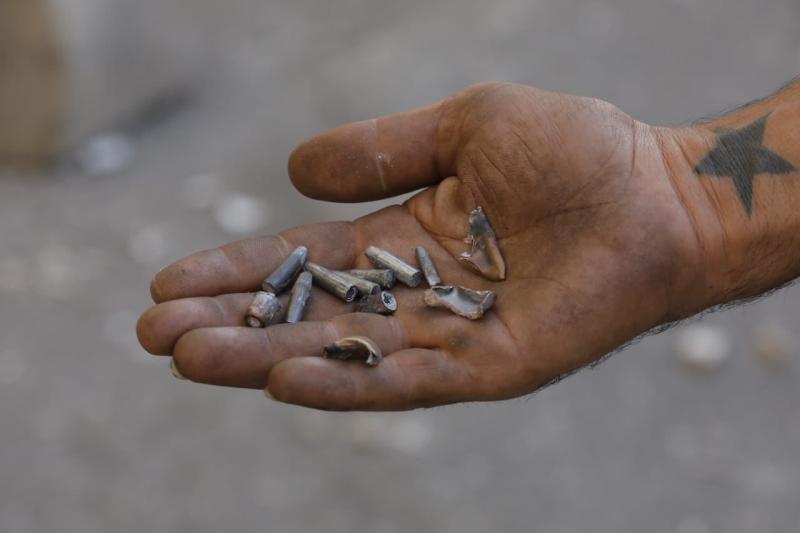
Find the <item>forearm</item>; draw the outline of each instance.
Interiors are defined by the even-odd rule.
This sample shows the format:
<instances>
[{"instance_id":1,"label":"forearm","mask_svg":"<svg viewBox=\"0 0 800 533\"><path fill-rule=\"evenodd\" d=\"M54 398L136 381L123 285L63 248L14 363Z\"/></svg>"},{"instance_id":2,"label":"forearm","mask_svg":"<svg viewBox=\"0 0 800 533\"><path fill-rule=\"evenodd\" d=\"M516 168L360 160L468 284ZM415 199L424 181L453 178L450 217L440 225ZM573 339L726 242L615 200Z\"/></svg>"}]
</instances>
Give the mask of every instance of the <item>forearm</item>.
<instances>
[{"instance_id":1,"label":"forearm","mask_svg":"<svg viewBox=\"0 0 800 533\"><path fill-rule=\"evenodd\" d=\"M757 295L786 283L800 275L800 84L794 83L774 95L719 118L690 128L659 130L666 165L676 191L693 223L701 260L706 269L701 300L695 306L711 306Z\"/></svg>"}]
</instances>

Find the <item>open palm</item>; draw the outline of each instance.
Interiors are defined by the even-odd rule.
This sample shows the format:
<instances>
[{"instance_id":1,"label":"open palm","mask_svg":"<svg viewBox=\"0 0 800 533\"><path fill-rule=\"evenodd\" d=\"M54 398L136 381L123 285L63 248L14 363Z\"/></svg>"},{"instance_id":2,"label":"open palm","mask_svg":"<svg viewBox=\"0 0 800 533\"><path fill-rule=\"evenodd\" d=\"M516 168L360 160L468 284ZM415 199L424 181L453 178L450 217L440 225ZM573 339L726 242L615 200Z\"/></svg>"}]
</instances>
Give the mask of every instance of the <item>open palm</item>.
<instances>
[{"instance_id":1,"label":"open palm","mask_svg":"<svg viewBox=\"0 0 800 533\"><path fill-rule=\"evenodd\" d=\"M505 399L529 393L564 374L592 362L646 330L692 312L670 300L673 291L684 291L698 282L690 266L697 254L692 226L673 189L658 141L660 131L633 120L608 103L509 84L490 83L471 87L442 102L411 112L343 126L302 144L290 157L290 174L299 191L314 198L346 202L370 200L423 189L403 205L390 207L352 222L336 222L288 229L279 235L241 241L190 256L160 271L150 289L157 304L141 317L137 331L144 347L153 353L173 356L180 373L196 382L264 389L277 400L323 409L397 410L465 401ZM497 291L497 305L480 321L472 321L423 305L423 289L395 288L399 309L392 317L352 312L353 307L315 290L305 322L254 329L244 327L244 313L261 281L294 247L306 244L312 261L337 269L370 267L362 250L373 244L413 263L415 245L429 249L445 283ZM480 205L496 230L507 265L507 280L491 282L465 269L455 258L466 248L467 214ZM388 356L375 368L319 357L323 346L352 334L372 337Z\"/></svg>"}]
</instances>

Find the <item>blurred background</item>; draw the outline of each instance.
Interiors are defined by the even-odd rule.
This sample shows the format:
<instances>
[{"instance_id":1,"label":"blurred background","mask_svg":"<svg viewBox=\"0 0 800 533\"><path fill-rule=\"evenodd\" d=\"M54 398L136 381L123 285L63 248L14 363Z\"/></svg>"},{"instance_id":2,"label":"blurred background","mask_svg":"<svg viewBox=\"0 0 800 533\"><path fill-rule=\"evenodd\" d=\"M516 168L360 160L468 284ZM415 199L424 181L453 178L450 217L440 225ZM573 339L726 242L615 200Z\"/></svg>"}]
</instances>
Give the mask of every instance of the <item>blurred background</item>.
<instances>
[{"instance_id":1,"label":"blurred background","mask_svg":"<svg viewBox=\"0 0 800 533\"><path fill-rule=\"evenodd\" d=\"M175 381L165 360L142 352L133 333L136 318L149 304L148 281L157 268L192 251L302 223L359 216L383 204L330 205L301 198L289 185L284 165L294 144L316 132L346 122L426 104L482 79L502 79L608 99L642 121L676 125L767 94L800 72L799 6L796 0L492 0L291 0L4 0L0 7L0 478L0 533L83 532L454 532L794 532L800 530L800 346L797 335L800 292L790 288L746 307L715 313L639 344L528 399L397 414L327 414L271 403L259 392L220 389Z\"/></svg>"}]
</instances>

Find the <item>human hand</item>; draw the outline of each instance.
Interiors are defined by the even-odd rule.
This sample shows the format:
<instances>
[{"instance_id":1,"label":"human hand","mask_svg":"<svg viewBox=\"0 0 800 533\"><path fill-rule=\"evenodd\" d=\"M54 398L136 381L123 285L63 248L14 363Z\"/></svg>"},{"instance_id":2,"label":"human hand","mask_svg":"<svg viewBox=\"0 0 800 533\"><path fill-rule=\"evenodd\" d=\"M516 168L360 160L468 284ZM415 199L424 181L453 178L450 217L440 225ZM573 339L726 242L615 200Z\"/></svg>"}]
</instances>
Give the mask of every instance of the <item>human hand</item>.
<instances>
[{"instance_id":1,"label":"human hand","mask_svg":"<svg viewBox=\"0 0 800 533\"><path fill-rule=\"evenodd\" d=\"M245 240L191 255L157 273L150 290L157 305L141 316L137 331L143 347L154 354L172 355L179 372L194 382L265 389L275 400L329 410L397 410L467 401L501 400L527 394L567 373L591 363L648 330L703 308L701 255L692 222L676 194L660 142L661 130L635 121L608 103L511 84L489 83L471 87L442 102L411 112L342 126L300 145L291 156L288 169L295 186L309 197L340 202L366 201L423 189L402 205L384 209L352 222L337 222L292 228L274 236ZM373 244L413 263L415 245L428 248L445 283L497 291L497 304L482 320L472 321L423 305L423 289L395 288L399 309L392 317L351 312L353 308L316 289L305 322L254 329L244 327L244 313L261 281L294 247L307 245L311 260L335 269L369 267L362 250ZM507 280L493 283L463 268L456 258L466 249L467 217L475 206L482 206L496 231L507 266ZM351 334L375 339L387 357L377 367L320 358L322 347Z\"/></svg>"}]
</instances>

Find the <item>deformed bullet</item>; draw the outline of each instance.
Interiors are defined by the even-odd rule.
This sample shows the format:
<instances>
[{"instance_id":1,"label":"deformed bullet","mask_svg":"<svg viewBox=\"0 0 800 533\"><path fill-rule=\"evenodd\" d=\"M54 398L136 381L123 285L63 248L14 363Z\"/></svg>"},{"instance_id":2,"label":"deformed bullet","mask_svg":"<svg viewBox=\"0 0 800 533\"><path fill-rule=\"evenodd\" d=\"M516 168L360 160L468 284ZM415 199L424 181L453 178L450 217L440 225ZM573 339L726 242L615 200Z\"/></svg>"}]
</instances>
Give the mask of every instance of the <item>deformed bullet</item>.
<instances>
[{"instance_id":1,"label":"deformed bullet","mask_svg":"<svg viewBox=\"0 0 800 533\"><path fill-rule=\"evenodd\" d=\"M262 290L266 292L271 292L277 295L283 292L289 286L296 275L304 266L309 252L305 246L300 246L290 253L287 257L262 283Z\"/></svg>"},{"instance_id":2,"label":"deformed bullet","mask_svg":"<svg viewBox=\"0 0 800 533\"><path fill-rule=\"evenodd\" d=\"M341 271L333 271L337 274L341 276L349 282L356 286L360 295L363 296L380 293L381 289L380 285L376 283L353 275L347 272Z\"/></svg>"},{"instance_id":3,"label":"deformed bullet","mask_svg":"<svg viewBox=\"0 0 800 533\"><path fill-rule=\"evenodd\" d=\"M351 359L362 360L369 366L376 366L383 358L382 352L376 343L372 340L366 337L355 336L341 339L330 345L325 347L323 351L323 357L332 359L343 360L347 360Z\"/></svg>"},{"instance_id":4,"label":"deformed bullet","mask_svg":"<svg viewBox=\"0 0 800 533\"><path fill-rule=\"evenodd\" d=\"M426 249L422 246L417 246L415 250L417 259L420 267L429 286L431 287L441 285L442 281L430 255Z\"/></svg>"},{"instance_id":5,"label":"deformed bullet","mask_svg":"<svg viewBox=\"0 0 800 533\"><path fill-rule=\"evenodd\" d=\"M364 253L370 261L378 268L390 269L394 272L397 279L409 287L416 287L422 282L422 273L418 270L387 251L381 249L373 246L369 246Z\"/></svg>"},{"instance_id":6,"label":"deformed bullet","mask_svg":"<svg viewBox=\"0 0 800 533\"><path fill-rule=\"evenodd\" d=\"M335 272L315 263L308 261L304 268L312 275L314 283L325 290L331 293L348 303L353 302L358 294L358 290L356 286L340 275Z\"/></svg>"},{"instance_id":7,"label":"deformed bullet","mask_svg":"<svg viewBox=\"0 0 800 533\"><path fill-rule=\"evenodd\" d=\"M486 278L495 281L505 280L506 274L506 266L495 234L482 208L478 207L469 214L469 233L465 241L471 245L471 251L460 254L459 261Z\"/></svg>"},{"instance_id":8,"label":"deformed bullet","mask_svg":"<svg viewBox=\"0 0 800 533\"><path fill-rule=\"evenodd\" d=\"M299 274L293 286L286 318L286 323L296 323L301 321L305 312L311 291L312 281L312 275L308 272L303 272Z\"/></svg>"},{"instance_id":9,"label":"deformed bullet","mask_svg":"<svg viewBox=\"0 0 800 533\"><path fill-rule=\"evenodd\" d=\"M493 291L480 291L458 286L435 286L425 291L424 298L425 304L430 307L444 307L456 314L474 320L481 318L495 303L496 295Z\"/></svg>"},{"instance_id":10,"label":"deformed bullet","mask_svg":"<svg viewBox=\"0 0 800 533\"><path fill-rule=\"evenodd\" d=\"M390 289L394 286L396 279L394 272L389 269L353 269L348 271L348 273L355 276L379 284L384 289Z\"/></svg>"},{"instance_id":11,"label":"deformed bullet","mask_svg":"<svg viewBox=\"0 0 800 533\"><path fill-rule=\"evenodd\" d=\"M254 297L253 301L247 311L246 318L246 322L249 327L256 328L262 328L269 324L281 310L282 306L279 300L275 294L271 292L259 291Z\"/></svg>"},{"instance_id":12,"label":"deformed bullet","mask_svg":"<svg viewBox=\"0 0 800 533\"><path fill-rule=\"evenodd\" d=\"M356 307L357 312L375 313L379 314L388 315L392 314L397 310L398 306L396 299L390 292L385 291L378 294L368 295L363 297L357 302Z\"/></svg>"}]
</instances>

